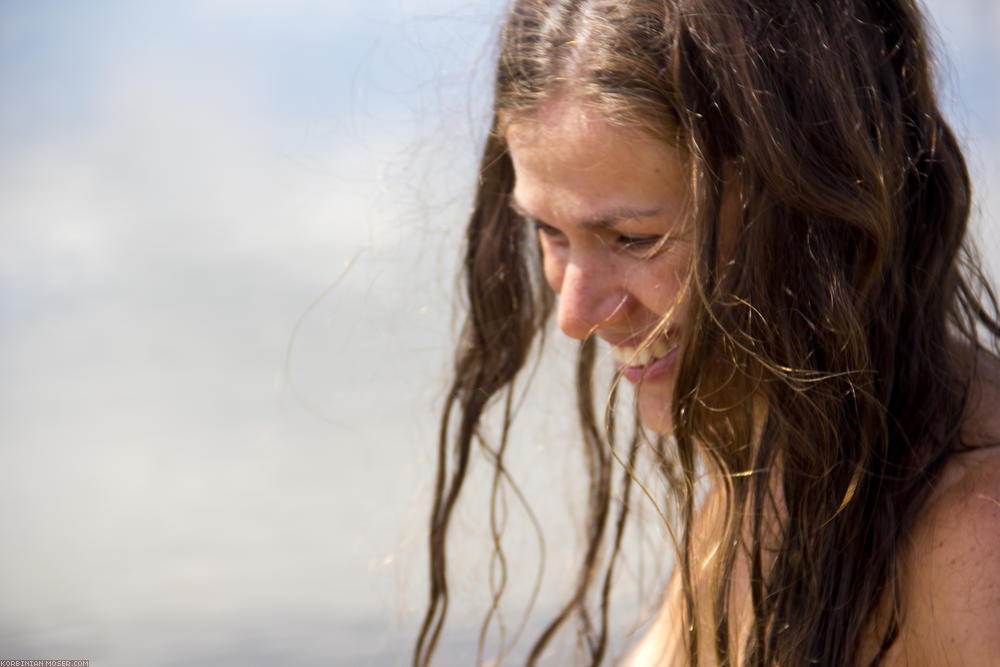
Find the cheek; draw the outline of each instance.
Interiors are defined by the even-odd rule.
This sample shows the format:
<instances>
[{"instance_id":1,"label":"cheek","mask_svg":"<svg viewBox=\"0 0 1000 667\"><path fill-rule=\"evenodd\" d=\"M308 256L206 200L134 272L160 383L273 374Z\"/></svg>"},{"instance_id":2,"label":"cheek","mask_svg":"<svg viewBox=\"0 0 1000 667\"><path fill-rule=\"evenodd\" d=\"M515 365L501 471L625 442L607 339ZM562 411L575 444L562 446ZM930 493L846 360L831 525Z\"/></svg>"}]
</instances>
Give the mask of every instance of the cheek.
<instances>
[{"instance_id":1,"label":"cheek","mask_svg":"<svg viewBox=\"0 0 1000 667\"><path fill-rule=\"evenodd\" d=\"M647 268L645 275L637 275L632 285L632 292L651 310L661 315L666 313L684 300L690 265L690 252L678 250L655 260L657 266Z\"/></svg>"}]
</instances>

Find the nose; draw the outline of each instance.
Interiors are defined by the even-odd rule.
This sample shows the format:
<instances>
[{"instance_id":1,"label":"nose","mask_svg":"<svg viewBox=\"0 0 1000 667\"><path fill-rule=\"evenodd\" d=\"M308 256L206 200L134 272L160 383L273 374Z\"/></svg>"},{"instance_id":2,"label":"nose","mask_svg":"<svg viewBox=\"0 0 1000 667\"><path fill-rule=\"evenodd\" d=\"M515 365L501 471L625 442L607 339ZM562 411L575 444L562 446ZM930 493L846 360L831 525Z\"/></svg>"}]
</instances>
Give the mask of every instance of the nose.
<instances>
[{"instance_id":1,"label":"nose","mask_svg":"<svg viewBox=\"0 0 1000 667\"><path fill-rule=\"evenodd\" d=\"M557 306L557 321L560 328L567 336L582 340L599 328L611 326L624 319L629 298L628 293L619 282L613 267L599 265L593 262L570 261L559 268L558 276L550 276L550 282L559 295Z\"/></svg>"}]
</instances>

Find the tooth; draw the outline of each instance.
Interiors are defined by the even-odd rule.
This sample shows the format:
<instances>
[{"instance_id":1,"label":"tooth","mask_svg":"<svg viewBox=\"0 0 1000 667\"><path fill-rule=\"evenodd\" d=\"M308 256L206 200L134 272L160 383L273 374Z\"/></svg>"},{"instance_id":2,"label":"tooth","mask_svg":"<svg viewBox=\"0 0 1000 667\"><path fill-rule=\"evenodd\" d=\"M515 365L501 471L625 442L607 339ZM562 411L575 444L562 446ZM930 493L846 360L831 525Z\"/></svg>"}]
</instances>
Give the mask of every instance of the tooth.
<instances>
[{"instance_id":1,"label":"tooth","mask_svg":"<svg viewBox=\"0 0 1000 667\"><path fill-rule=\"evenodd\" d=\"M651 345L651 349L653 357L658 359L663 357L670 351L666 342L662 337L658 337Z\"/></svg>"},{"instance_id":2,"label":"tooth","mask_svg":"<svg viewBox=\"0 0 1000 667\"><path fill-rule=\"evenodd\" d=\"M649 348L643 348L638 351L636 357L635 365L640 366L645 366L651 361L652 354Z\"/></svg>"},{"instance_id":3,"label":"tooth","mask_svg":"<svg viewBox=\"0 0 1000 667\"><path fill-rule=\"evenodd\" d=\"M634 363L633 359L635 355L635 348L627 346L623 346L621 349L622 355L622 359L621 363L631 365L635 364Z\"/></svg>"},{"instance_id":4,"label":"tooth","mask_svg":"<svg viewBox=\"0 0 1000 667\"><path fill-rule=\"evenodd\" d=\"M612 345L611 348L613 358L616 362L620 364L624 364L626 359L624 353L623 349L617 346Z\"/></svg>"}]
</instances>

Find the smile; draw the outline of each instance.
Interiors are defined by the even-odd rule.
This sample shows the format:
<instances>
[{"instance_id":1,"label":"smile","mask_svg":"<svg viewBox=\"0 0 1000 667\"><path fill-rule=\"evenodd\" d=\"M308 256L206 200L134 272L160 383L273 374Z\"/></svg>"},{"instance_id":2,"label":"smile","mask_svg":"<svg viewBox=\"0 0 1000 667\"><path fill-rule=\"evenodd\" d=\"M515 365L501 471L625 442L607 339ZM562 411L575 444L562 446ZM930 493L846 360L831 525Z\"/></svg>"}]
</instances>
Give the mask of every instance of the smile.
<instances>
[{"instance_id":1,"label":"smile","mask_svg":"<svg viewBox=\"0 0 1000 667\"><path fill-rule=\"evenodd\" d=\"M626 368L643 368L667 356L677 349L678 345L675 343L671 345L662 337L657 337L653 342L646 346L638 349L630 346L619 346L611 345L612 356L617 363Z\"/></svg>"}]
</instances>

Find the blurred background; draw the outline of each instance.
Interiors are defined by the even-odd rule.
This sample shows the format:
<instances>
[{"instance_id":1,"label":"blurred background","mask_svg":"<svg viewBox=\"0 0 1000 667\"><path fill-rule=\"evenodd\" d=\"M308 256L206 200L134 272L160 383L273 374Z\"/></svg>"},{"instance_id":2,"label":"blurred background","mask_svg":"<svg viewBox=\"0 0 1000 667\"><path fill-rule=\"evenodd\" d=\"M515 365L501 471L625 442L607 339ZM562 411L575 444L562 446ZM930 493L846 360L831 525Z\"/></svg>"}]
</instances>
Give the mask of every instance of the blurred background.
<instances>
[{"instance_id":1,"label":"blurred background","mask_svg":"<svg viewBox=\"0 0 1000 667\"><path fill-rule=\"evenodd\" d=\"M431 492L436 426L455 328L453 291L461 236L489 111L492 43L504 3L449 0L185 0L158 2L0 1L0 499L0 657L89 658L92 665L406 665L425 599L424 523ZM994 276L1000 275L1000 5L990 0L935 0L927 5L941 38L941 89L951 120L966 145L977 188L976 231ZM526 410L511 462L525 491L548 535L539 623L565 587L579 544L572 528L576 456L565 449L572 407L548 399L566 391L570 354L557 341L533 394L545 409ZM472 664L490 558L477 537L457 545L456 601L440 664ZM542 553L531 531L511 528L512 562L529 586L511 589L510 626L516 626ZM485 530L475 507L458 519L472 534ZM511 522L530 525L512 495ZM477 471L469 482L475 494L490 482Z\"/></svg>"}]
</instances>

